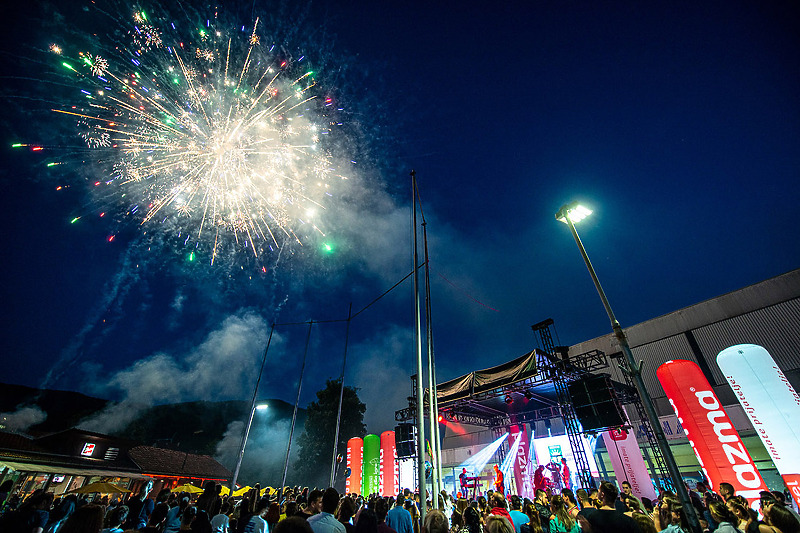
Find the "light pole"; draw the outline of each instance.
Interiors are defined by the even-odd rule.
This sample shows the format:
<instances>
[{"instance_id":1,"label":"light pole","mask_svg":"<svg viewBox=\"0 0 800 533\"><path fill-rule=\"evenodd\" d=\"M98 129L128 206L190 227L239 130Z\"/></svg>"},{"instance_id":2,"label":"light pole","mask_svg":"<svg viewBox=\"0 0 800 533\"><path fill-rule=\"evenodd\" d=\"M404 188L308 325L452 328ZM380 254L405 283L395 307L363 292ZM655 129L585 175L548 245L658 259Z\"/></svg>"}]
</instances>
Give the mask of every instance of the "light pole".
<instances>
[{"instance_id":1,"label":"light pole","mask_svg":"<svg viewBox=\"0 0 800 533\"><path fill-rule=\"evenodd\" d=\"M625 334L613 312L574 225L592 213L589 209L574 202L562 206L555 215L556 220L566 223L573 236L610 320L615 335L622 350L628 368L626 370L633 380L645 410L646 415L659 447L664 458L674 487L680 499L691 529L698 533L702 531L696 513L682 479L676 462L659 421L652 399L641 376L641 368L635 361Z\"/></svg>"},{"instance_id":2,"label":"light pole","mask_svg":"<svg viewBox=\"0 0 800 533\"><path fill-rule=\"evenodd\" d=\"M230 488L230 493L233 494L240 470L249 433L251 428L254 416L256 411L262 411L268 409L268 404L263 403L261 404L254 404L251 409L249 419L243 435L239 453L238 455L234 473Z\"/></svg>"}]
</instances>

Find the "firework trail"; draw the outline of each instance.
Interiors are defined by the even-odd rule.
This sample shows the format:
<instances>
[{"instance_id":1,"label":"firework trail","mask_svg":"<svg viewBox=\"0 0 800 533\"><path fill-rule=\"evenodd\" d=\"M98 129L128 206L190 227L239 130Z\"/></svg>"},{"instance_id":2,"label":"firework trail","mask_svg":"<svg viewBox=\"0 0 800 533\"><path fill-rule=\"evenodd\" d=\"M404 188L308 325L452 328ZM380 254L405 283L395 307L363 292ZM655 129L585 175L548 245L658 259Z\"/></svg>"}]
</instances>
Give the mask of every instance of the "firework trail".
<instances>
[{"instance_id":1,"label":"firework trail","mask_svg":"<svg viewBox=\"0 0 800 533\"><path fill-rule=\"evenodd\" d=\"M293 57L281 48L264 42L258 18L250 26L227 27L214 17L192 26L153 16L138 8L128 22L123 38L111 40L95 50L70 51L67 43L53 43L49 50L81 98L51 110L76 122L76 132L89 152L92 166L99 166L102 177L93 184L97 196L143 226L144 233L158 226L191 250L191 261L200 253L213 264L223 253L245 251L255 257L275 253L286 245L318 244L326 249L323 215L339 181L346 179L336 167L341 108L336 107L333 96L318 84L305 56Z\"/></svg>"}]
</instances>

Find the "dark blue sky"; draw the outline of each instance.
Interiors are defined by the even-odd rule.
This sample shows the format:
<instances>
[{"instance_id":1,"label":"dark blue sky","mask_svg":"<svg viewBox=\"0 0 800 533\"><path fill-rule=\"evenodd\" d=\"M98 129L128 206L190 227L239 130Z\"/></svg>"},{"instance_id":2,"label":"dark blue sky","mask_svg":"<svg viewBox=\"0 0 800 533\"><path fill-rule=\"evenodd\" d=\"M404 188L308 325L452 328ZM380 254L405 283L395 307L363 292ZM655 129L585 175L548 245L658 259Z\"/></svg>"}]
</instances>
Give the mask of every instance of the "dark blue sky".
<instances>
[{"instance_id":1,"label":"dark blue sky","mask_svg":"<svg viewBox=\"0 0 800 533\"><path fill-rule=\"evenodd\" d=\"M11 17L21 21L3 40L3 93L13 97L2 115L2 217L3 381L37 385L55 368L49 386L119 398L146 395L154 402L213 397L244 397L269 323L346 317L349 301L358 310L409 271L409 169L417 170L431 239L434 333L441 380L517 357L537 344L529 325L552 316L560 343L571 344L609 332L609 324L569 232L553 215L561 204L578 199L596 211L578 228L621 323L630 325L799 267L800 249L795 211L800 199L800 22L793 2L684 2L654 5L637 2L512 2L497 6L467 2L317 2L312 5L299 27L310 43L321 43L334 87L346 103L348 122L364 136L357 153L364 164L355 222L341 231L342 255L279 263L275 279L246 270L192 266L126 227L111 245L104 238L117 229L98 217L70 226L69 220L90 201L79 186L59 195L53 189L69 177L43 170L39 155L10 150L12 142L41 142L35 135L57 135L45 103L19 98L32 89L8 74L36 78L47 65L21 61L49 44L46 29L57 11L68 20L81 16L81 5L18 7ZM406 283L353 322L348 381L362 388L372 430L384 429L411 390L405 377L413 371L411 286ZM303 327L285 328L261 393L292 401L305 337ZM313 331L304 403L341 364L343 325L321 325ZM219 361L221 371L202 377L203 356L236 353ZM187 377L181 387L146 379L160 373ZM90 31L85 20L75 22L75 34ZM216 388L214 378L237 386ZM295 15L303 11L292 4L284 10Z\"/></svg>"}]
</instances>

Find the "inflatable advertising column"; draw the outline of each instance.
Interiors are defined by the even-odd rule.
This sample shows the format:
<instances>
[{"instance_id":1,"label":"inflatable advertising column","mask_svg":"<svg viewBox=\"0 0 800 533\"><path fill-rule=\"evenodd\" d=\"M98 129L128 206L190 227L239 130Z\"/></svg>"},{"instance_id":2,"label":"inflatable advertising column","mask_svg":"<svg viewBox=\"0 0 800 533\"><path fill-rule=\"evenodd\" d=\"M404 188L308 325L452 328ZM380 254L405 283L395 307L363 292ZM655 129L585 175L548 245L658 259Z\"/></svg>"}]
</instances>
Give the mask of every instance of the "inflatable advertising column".
<instances>
[{"instance_id":1,"label":"inflatable advertising column","mask_svg":"<svg viewBox=\"0 0 800 533\"><path fill-rule=\"evenodd\" d=\"M345 492L349 494L354 493L361 494L362 476L363 446L363 439L356 437L348 440L346 454L346 465L350 470L350 474L346 479Z\"/></svg>"},{"instance_id":2,"label":"inflatable advertising column","mask_svg":"<svg viewBox=\"0 0 800 533\"><path fill-rule=\"evenodd\" d=\"M766 349L760 346L751 344L743 344L730 347L720 352L716 359L718 364L763 443L769 455L790 491L795 501L800 507L800 452L797 447L800 442L800 397Z\"/></svg>"},{"instance_id":3,"label":"inflatable advertising column","mask_svg":"<svg viewBox=\"0 0 800 533\"><path fill-rule=\"evenodd\" d=\"M386 431L380 434L380 469L379 490L380 496L395 496L398 491L399 481L399 472L397 463L395 443L395 435L394 431Z\"/></svg>"},{"instance_id":4,"label":"inflatable advertising column","mask_svg":"<svg viewBox=\"0 0 800 533\"><path fill-rule=\"evenodd\" d=\"M378 493L379 487L380 449L380 438L374 434L369 434L364 437L363 441L364 445L363 452L363 470L362 493L365 497Z\"/></svg>"},{"instance_id":5,"label":"inflatable advertising column","mask_svg":"<svg viewBox=\"0 0 800 533\"><path fill-rule=\"evenodd\" d=\"M673 360L662 364L657 371L657 376L689 440L691 446L706 476L715 490L721 482L727 482L733 485L736 494L743 496L754 506L759 500L759 492L768 490L754 463L709 383L696 363L685 360Z\"/></svg>"}]
</instances>

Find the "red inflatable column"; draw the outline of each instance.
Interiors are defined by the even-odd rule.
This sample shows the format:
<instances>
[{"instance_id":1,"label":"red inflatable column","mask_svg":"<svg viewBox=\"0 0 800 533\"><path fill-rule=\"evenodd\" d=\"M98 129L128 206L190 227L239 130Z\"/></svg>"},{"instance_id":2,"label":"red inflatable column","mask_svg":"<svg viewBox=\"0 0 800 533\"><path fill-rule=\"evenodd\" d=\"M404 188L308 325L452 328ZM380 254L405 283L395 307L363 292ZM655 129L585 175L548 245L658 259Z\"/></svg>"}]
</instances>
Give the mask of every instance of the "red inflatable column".
<instances>
[{"instance_id":1,"label":"red inflatable column","mask_svg":"<svg viewBox=\"0 0 800 533\"><path fill-rule=\"evenodd\" d=\"M394 431L386 431L380 434L380 469L379 492L382 496L395 496L399 485L399 471L397 462L395 440L395 435Z\"/></svg>"},{"instance_id":2,"label":"red inflatable column","mask_svg":"<svg viewBox=\"0 0 800 533\"><path fill-rule=\"evenodd\" d=\"M361 494L362 476L363 448L363 439L355 437L348 440L347 444L346 459L346 465L350 470L350 474L346 479L345 492L349 494L354 493Z\"/></svg>"}]
</instances>

